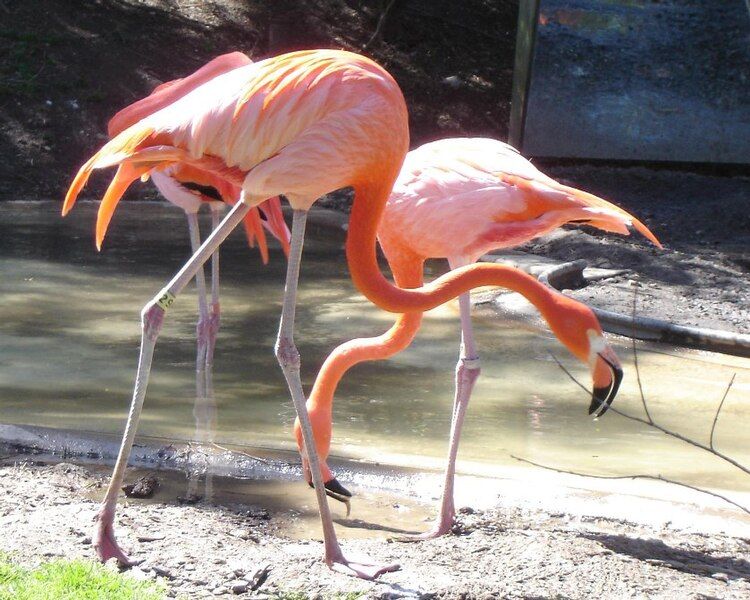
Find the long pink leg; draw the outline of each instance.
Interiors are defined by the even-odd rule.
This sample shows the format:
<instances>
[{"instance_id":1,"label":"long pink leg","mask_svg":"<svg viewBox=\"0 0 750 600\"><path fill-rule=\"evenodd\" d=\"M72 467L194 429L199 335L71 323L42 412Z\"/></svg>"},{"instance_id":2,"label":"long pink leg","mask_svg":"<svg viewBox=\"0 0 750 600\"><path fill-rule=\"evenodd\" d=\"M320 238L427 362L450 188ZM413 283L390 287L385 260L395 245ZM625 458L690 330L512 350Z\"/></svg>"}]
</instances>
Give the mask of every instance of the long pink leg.
<instances>
[{"instance_id":1,"label":"long pink leg","mask_svg":"<svg viewBox=\"0 0 750 600\"><path fill-rule=\"evenodd\" d=\"M275 349L277 358L287 381L301 426L304 444L304 453L310 467L323 528L326 562L331 569L350 575L365 579L373 579L386 572L397 570L399 565L380 566L365 560L358 562L350 561L344 556L336 536L320 471L319 460L300 377L300 356L294 342L293 336L297 289L307 212L302 210L295 210L293 214L293 225L281 320Z\"/></svg>"},{"instance_id":2,"label":"long pink leg","mask_svg":"<svg viewBox=\"0 0 750 600\"><path fill-rule=\"evenodd\" d=\"M208 333L209 317L209 310L207 296L207 289L204 268L200 267L195 276L198 299L199 318L196 327L197 344L196 361L196 391L199 398L205 396L205 373L206 358L209 339ZM197 213L187 211L187 215L190 237L191 248L194 255L199 250L201 243Z\"/></svg>"},{"instance_id":3,"label":"long pink leg","mask_svg":"<svg viewBox=\"0 0 750 600\"><path fill-rule=\"evenodd\" d=\"M239 224L250 209L245 203L239 202L200 248L156 297L145 305L141 313L142 327L141 348L132 401L120 449L107 492L96 518L97 522L93 537L93 544L99 558L104 561L114 557L124 566L132 563L118 545L115 538L113 525L119 491L122 484L124 473L131 450L144 400L156 341L161 330L165 312L171 305L177 296L235 227Z\"/></svg>"},{"instance_id":4,"label":"long pink leg","mask_svg":"<svg viewBox=\"0 0 750 600\"><path fill-rule=\"evenodd\" d=\"M207 347L205 359L205 365L207 381L207 385L209 385L212 375L213 362L217 336L220 324L219 278L219 249L211 257L211 301L208 314L207 341ZM218 202L213 202L209 204L211 210L212 228L214 230L219 226L223 204Z\"/></svg>"},{"instance_id":5,"label":"long pink leg","mask_svg":"<svg viewBox=\"0 0 750 600\"><path fill-rule=\"evenodd\" d=\"M470 295L468 292L459 296L460 313L462 336L460 351L455 373L455 390L448 455L441 503L439 513L432 527L429 531L419 535L415 539L429 539L445 535L451 531L455 518L454 491L455 468L461 431L469 401L476 381L480 374L480 362L474 338L471 317ZM456 269L469 263L459 258L453 258L448 260L452 269Z\"/></svg>"},{"instance_id":6,"label":"long pink leg","mask_svg":"<svg viewBox=\"0 0 750 600\"><path fill-rule=\"evenodd\" d=\"M198 299L198 308L199 316L196 326L196 396L193 411L195 426L195 439L199 442L207 443L213 440L213 430L215 422L215 404L210 383L211 374L208 364L208 353L212 352L213 346L211 332L212 328L211 317L209 310L207 290L204 268L200 267L196 273L195 277ZM197 212L186 211L190 236L191 249L194 255L199 249L201 243ZM196 497L200 476L197 471L191 469L188 479L188 485L186 494L187 498ZM212 494L210 479L210 474L206 471L206 497L210 498ZM212 256L212 262L218 255L218 249ZM219 224L214 221L212 230Z\"/></svg>"},{"instance_id":7,"label":"long pink leg","mask_svg":"<svg viewBox=\"0 0 750 600\"><path fill-rule=\"evenodd\" d=\"M214 355L217 337L220 325L220 248L211 255L211 301L208 308L207 341L205 359L205 394L201 414L196 414L196 424L201 423L201 430L198 434L198 440L208 444L213 442L216 426L217 408L214 395L213 384L213 377ZM221 221L221 213L226 205L222 202L209 202L211 214L212 231L218 228ZM205 498L209 500L213 497L213 476L208 467L205 474Z\"/></svg>"}]
</instances>

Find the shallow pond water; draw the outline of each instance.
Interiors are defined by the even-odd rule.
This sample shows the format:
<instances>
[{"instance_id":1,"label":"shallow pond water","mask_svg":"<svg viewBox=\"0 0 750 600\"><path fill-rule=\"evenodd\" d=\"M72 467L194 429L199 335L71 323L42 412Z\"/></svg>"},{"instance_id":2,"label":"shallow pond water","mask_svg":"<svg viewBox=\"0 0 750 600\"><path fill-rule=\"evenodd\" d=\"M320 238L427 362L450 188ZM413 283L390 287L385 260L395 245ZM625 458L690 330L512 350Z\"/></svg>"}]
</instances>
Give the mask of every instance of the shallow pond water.
<instances>
[{"instance_id":1,"label":"shallow pond water","mask_svg":"<svg viewBox=\"0 0 750 600\"><path fill-rule=\"evenodd\" d=\"M162 287L189 254L183 213L167 205L126 201L120 206L101 254L95 251L92 234L96 205L82 202L66 220L59 217L59 204L46 202L7 203L0 206L0 422L119 434L124 424L138 353L140 308ZM502 322L496 317L482 316L474 319L483 366L467 417L459 457L459 469L467 474L502 475L514 469L535 469L514 460L513 455L559 468L606 475L658 474L691 484L744 492L750 491L750 478L705 453L611 413L596 421L587 417L588 397L554 364L552 352L586 384L589 375L549 333L522 321ZM413 347L390 361L357 366L340 386L335 409L334 454L408 466L437 468L442 464L450 421L454 369L459 336L457 303L430 312ZM270 264L262 266L257 250L248 250L241 234L235 233L222 249L222 323L217 349L214 381L217 418L214 439L219 444L284 449L295 447L290 434L294 411L272 350L279 318L285 261L278 247L272 248ZM639 344L640 373L652 416L661 424L706 443L716 409L732 373L738 373L716 427L716 446L740 461L750 462L750 360L660 346ZM381 334L393 317L371 306L349 282L339 233L312 225L304 250L295 338L302 356L302 381L308 389L326 354L340 342L355 336ZM157 350L139 433L182 441L196 438L193 416L195 294L190 286L170 310ZM628 341L620 338L615 344L627 374L615 406L631 414L643 415ZM431 264L430 278L446 267Z\"/></svg>"}]
</instances>

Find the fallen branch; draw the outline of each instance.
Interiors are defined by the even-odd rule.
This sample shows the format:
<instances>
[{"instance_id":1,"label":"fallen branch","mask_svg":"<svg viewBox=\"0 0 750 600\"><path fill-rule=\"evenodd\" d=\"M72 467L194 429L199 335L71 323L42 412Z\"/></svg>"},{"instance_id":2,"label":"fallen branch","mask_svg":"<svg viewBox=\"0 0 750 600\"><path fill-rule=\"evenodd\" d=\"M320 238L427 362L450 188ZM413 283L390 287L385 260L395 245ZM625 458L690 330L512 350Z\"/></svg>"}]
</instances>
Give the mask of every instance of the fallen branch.
<instances>
[{"instance_id":1,"label":"fallen branch","mask_svg":"<svg viewBox=\"0 0 750 600\"><path fill-rule=\"evenodd\" d=\"M745 357L750 357L750 335L742 334L721 330L681 325L654 318L630 316L602 309L591 307L598 319L604 331L642 340L672 344ZM586 267L585 260L578 260L551 267L538 276L539 280L558 291L566 287L577 287L569 285L572 279L585 282L583 271Z\"/></svg>"}]
</instances>

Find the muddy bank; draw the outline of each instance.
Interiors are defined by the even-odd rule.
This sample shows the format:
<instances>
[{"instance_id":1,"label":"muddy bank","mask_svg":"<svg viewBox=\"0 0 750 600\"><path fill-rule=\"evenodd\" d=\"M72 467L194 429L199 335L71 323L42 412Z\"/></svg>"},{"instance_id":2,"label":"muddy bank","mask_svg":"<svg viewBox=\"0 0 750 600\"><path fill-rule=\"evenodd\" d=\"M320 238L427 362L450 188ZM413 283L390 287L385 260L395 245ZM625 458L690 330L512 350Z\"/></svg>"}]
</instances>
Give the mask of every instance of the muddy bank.
<instances>
[{"instance_id":1,"label":"muddy bank","mask_svg":"<svg viewBox=\"0 0 750 600\"><path fill-rule=\"evenodd\" d=\"M747 525L726 518L726 531L703 529L700 517L691 525L670 523L669 519L645 524L601 515L541 509L511 502L488 510L462 509L455 535L420 543L386 543L386 538L404 531L426 529L428 508L411 500L382 495L380 510L389 509L388 523L378 519L374 508L359 508L355 519L347 520L339 513L337 526L349 554L366 554L379 561L400 562L402 569L375 583L359 581L330 572L321 559L322 547L318 533L294 531L295 523L310 517L313 498L294 497L271 508L247 501L244 496L220 496L216 503L181 504L173 497L158 495L153 501L121 501L116 528L123 546L142 564L131 571L138 577L159 578L168 586L170 596L193 598L239 595L243 597L276 597L295 590L328 598L343 592L361 592L366 598L592 598L648 597L653 598L743 598L750 594L750 542ZM107 476L67 463L48 465L24 457L5 458L0 469L0 517L3 533L0 548L28 564L50 557L92 557L90 531L97 500L103 495ZM177 484L185 479L161 473L159 477Z\"/></svg>"}]
</instances>

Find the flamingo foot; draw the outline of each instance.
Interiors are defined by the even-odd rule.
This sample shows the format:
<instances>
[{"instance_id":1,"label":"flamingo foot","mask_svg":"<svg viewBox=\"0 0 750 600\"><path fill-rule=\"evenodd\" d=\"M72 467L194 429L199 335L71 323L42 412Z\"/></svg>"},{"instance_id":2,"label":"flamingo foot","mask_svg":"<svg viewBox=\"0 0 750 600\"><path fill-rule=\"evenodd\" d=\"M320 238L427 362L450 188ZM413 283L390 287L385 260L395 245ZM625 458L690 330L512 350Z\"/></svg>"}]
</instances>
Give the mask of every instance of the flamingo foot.
<instances>
[{"instance_id":1,"label":"flamingo foot","mask_svg":"<svg viewBox=\"0 0 750 600\"><path fill-rule=\"evenodd\" d=\"M397 537L389 538L388 542L417 542L427 540L434 539L453 533L456 526L455 514L449 517L440 519L436 521L431 529L425 532L419 534L407 535Z\"/></svg>"},{"instance_id":2,"label":"flamingo foot","mask_svg":"<svg viewBox=\"0 0 750 600\"><path fill-rule=\"evenodd\" d=\"M364 556L361 561L351 561L345 558L339 547L335 552L329 553L326 557L326 562L330 569L336 572L366 580L372 580L376 579L384 573L393 572L400 570L400 565L395 563L386 565L379 565L371 561Z\"/></svg>"},{"instance_id":3,"label":"flamingo foot","mask_svg":"<svg viewBox=\"0 0 750 600\"><path fill-rule=\"evenodd\" d=\"M137 563L133 561L122 551L115 538L112 518L108 518L104 512L100 512L95 518L96 524L92 542L96 553L101 562L106 562L114 557L120 565L126 567L132 566Z\"/></svg>"},{"instance_id":4,"label":"flamingo foot","mask_svg":"<svg viewBox=\"0 0 750 600\"><path fill-rule=\"evenodd\" d=\"M439 538L452 532L451 528L434 527L430 530L419 534L407 535L391 538L387 541L401 542L403 543L416 542Z\"/></svg>"}]
</instances>

